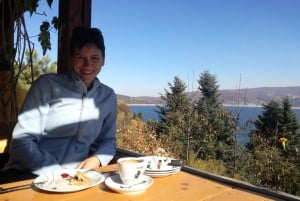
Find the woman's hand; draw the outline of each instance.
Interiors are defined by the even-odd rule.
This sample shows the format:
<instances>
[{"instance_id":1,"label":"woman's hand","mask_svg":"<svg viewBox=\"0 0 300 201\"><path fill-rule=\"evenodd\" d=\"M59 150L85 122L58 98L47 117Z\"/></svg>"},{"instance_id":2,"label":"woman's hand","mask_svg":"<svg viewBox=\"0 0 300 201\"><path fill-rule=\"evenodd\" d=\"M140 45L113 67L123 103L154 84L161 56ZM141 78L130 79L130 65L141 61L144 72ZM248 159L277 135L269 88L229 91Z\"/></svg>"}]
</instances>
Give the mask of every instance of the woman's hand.
<instances>
[{"instance_id":1,"label":"woman's hand","mask_svg":"<svg viewBox=\"0 0 300 201\"><path fill-rule=\"evenodd\" d=\"M77 169L91 169L98 168L101 164L99 159L95 156L92 156L88 158L80 163L76 168Z\"/></svg>"}]
</instances>

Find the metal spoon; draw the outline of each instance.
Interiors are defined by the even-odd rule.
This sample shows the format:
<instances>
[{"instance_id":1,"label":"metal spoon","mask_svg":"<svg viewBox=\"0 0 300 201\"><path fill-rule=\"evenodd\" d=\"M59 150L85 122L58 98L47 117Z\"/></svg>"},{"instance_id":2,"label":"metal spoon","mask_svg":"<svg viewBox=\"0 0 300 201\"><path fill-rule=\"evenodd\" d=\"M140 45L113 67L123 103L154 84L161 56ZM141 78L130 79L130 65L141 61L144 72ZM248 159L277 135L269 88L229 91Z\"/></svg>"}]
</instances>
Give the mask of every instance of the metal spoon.
<instances>
[{"instance_id":1,"label":"metal spoon","mask_svg":"<svg viewBox=\"0 0 300 201\"><path fill-rule=\"evenodd\" d=\"M31 188L32 184L26 184L24 185L17 186L13 187L5 188L0 187L0 194L5 193L6 193L19 190Z\"/></svg>"},{"instance_id":2,"label":"metal spoon","mask_svg":"<svg viewBox=\"0 0 300 201\"><path fill-rule=\"evenodd\" d=\"M33 185L39 184L43 184L47 182L48 181L43 181L41 182L33 183L21 185L7 188L0 187L0 194L6 193L14 191L21 190L25 189L32 188Z\"/></svg>"},{"instance_id":3,"label":"metal spoon","mask_svg":"<svg viewBox=\"0 0 300 201\"><path fill-rule=\"evenodd\" d=\"M126 186L122 185L120 185L120 188L132 188L134 186L142 184L148 182L145 180L139 183L137 183L130 185Z\"/></svg>"}]
</instances>

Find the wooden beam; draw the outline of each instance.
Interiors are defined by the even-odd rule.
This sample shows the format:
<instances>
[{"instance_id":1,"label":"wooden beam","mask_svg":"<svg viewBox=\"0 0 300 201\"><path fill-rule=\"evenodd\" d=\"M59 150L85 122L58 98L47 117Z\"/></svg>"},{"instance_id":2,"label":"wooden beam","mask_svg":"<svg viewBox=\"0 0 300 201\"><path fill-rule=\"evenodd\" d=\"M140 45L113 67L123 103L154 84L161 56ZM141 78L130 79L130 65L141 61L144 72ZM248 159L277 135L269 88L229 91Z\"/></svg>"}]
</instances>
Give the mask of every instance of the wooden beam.
<instances>
[{"instance_id":1,"label":"wooden beam","mask_svg":"<svg viewBox=\"0 0 300 201\"><path fill-rule=\"evenodd\" d=\"M91 0L59 0L59 17L61 25L61 29L58 34L58 64L57 69L58 73L63 73L67 72L71 65L71 60L69 48L70 46L70 40L73 28L80 26L86 26L91 27Z\"/></svg>"},{"instance_id":2,"label":"wooden beam","mask_svg":"<svg viewBox=\"0 0 300 201\"><path fill-rule=\"evenodd\" d=\"M2 1L0 0L0 53L0 72L1 70L8 71L12 71L13 69L13 62L14 54L13 50L14 50L13 46L14 40L14 23L15 17L21 14L23 10L18 10L14 9L15 5L14 3L7 0Z\"/></svg>"}]
</instances>

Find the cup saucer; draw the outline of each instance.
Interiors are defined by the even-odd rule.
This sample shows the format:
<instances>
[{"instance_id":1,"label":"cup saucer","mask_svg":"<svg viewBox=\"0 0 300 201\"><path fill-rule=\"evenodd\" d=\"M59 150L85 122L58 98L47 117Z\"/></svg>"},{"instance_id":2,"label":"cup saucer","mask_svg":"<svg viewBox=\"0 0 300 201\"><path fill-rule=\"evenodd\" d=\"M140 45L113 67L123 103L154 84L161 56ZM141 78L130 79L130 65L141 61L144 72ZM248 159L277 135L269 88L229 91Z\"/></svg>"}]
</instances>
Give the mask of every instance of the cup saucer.
<instances>
[{"instance_id":1,"label":"cup saucer","mask_svg":"<svg viewBox=\"0 0 300 201\"><path fill-rule=\"evenodd\" d=\"M117 174L106 178L105 182L106 186L110 188L112 190L122 194L138 194L143 192L153 184L153 179L149 176L143 175L140 182L136 184L128 186L124 185L120 178L121 177Z\"/></svg>"}]
</instances>

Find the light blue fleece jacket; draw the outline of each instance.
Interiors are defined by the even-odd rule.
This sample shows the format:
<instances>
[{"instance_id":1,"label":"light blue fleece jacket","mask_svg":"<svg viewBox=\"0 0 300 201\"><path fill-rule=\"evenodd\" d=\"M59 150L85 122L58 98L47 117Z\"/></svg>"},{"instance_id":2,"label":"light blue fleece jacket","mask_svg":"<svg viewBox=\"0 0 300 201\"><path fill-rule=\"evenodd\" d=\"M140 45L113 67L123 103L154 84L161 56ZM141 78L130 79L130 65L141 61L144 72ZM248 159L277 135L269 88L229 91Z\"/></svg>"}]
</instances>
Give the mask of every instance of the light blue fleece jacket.
<instances>
[{"instance_id":1,"label":"light blue fleece jacket","mask_svg":"<svg viewBox=\"0 0 300 201\"><path fill-rule=\"evenodd\" d=\"M89 152L93 151L100 161L102 166L107 165L112 159L116 151L116 132L117 102L115 92L109 87L103 84L97 79L94 80L92 88L88 91L79 77L72 70L66 75L53 74L48 74L40 76L31 87L26 97L16 125L13 132L13 136L10 148L10 159L5 169L13 168L20 170L29 170L38 175L57 169L68 168L75 168L78 164L89 156Z\"/></svg>"}]
</instances>

